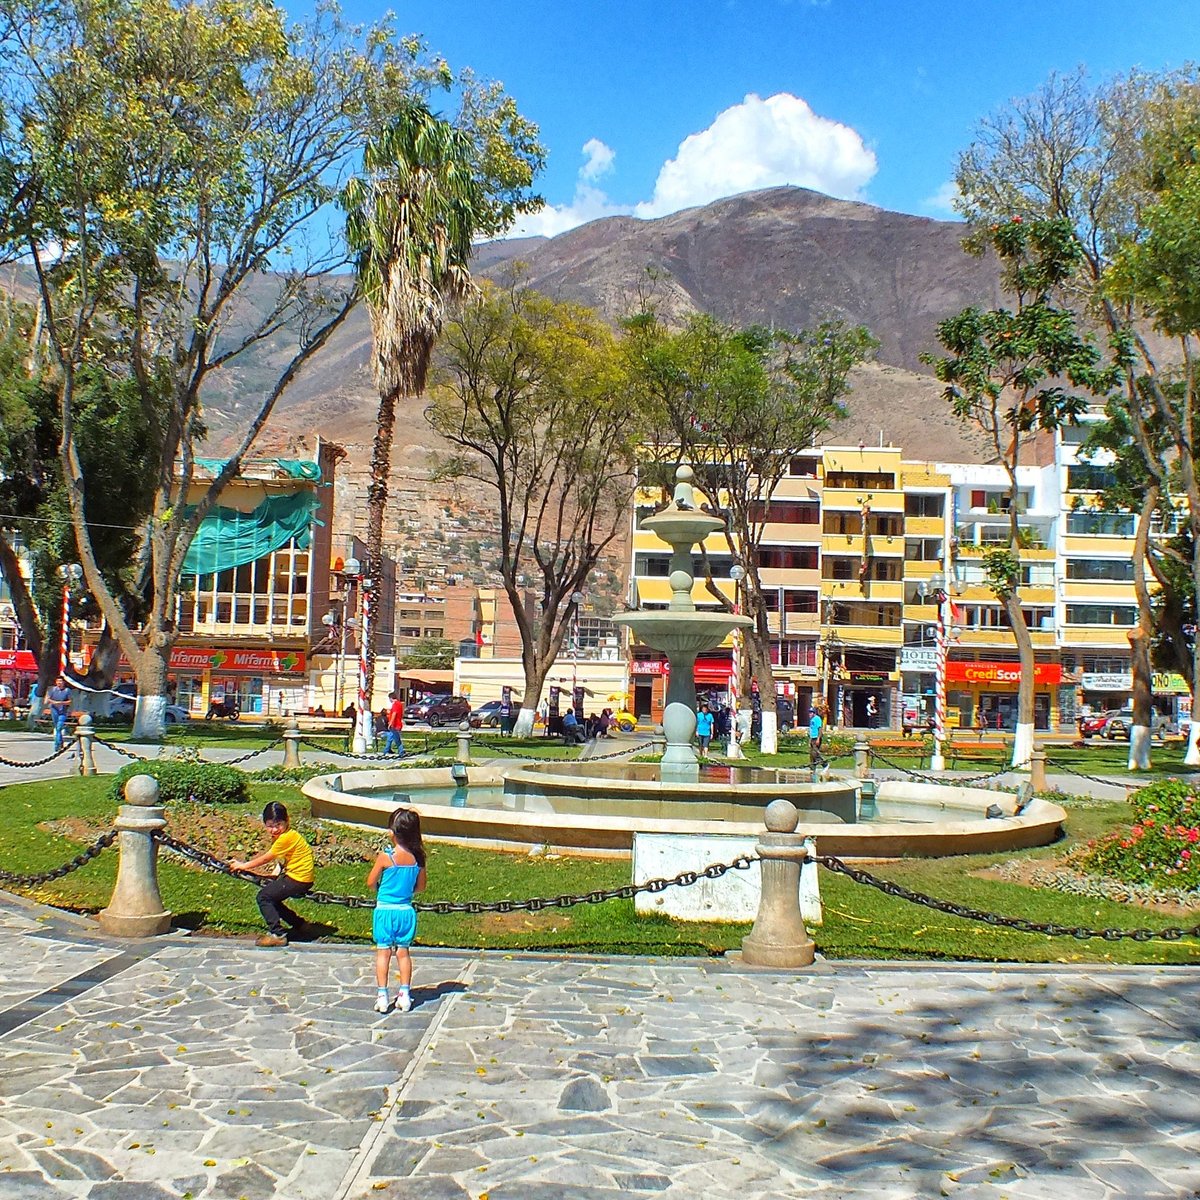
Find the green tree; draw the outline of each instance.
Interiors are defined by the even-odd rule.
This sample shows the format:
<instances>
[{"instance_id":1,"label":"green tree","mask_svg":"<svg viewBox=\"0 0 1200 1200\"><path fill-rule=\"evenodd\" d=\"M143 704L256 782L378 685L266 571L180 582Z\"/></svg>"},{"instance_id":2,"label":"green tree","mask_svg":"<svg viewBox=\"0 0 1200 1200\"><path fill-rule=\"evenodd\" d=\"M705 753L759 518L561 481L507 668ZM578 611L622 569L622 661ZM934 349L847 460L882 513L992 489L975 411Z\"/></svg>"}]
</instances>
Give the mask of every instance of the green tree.
<instances>
[{"instance_id":1,"label":"green tree","mask_svg":"<svg viewBox=\"0 0 1200 1200\"><path fill-rule=\"evenodd\" d=\"M186 550L292 381L343 321L358 297L353 278L343 273L352 258L329 217L342 178L360 156L365 140L390 124L412 98L456 83L444 61L430 58L418 38L397 39L388 24L360 32L345 28L327 5L307 24L292 26L269 0L237 5L159 0L108 0L47 6L26 0L0 2L0 75L4 88L0 155L0 249L31 261L40 298L40 346L57 388L61 427L60 461L79 559L89 587L138 677L137 734L155 735L164 727L167 664L178 633L174 618ZM152 428L156 450L143 469L156 488L143 543L147 603L140 621L128 620L100 568L89 525L78 407L79 374L93 362L97 344L119 346L124 364ZM205 405L221 392L238 394L243 421L234 420L226 464L209 483L196 480L194 462L208 432ZM464 80L482 126L499 127L506 109L502 96ZM252 350L270 364L260 389L246 387L245 361Z\"/></svg>"},{"instance_id":2,"label":"green tree","mask_svg":"<svg viewBox=\"0 0 1200 1200\"><path fill-rule=\"evenodd\" d=\"M383 532L397 401L403 396L421 396L448 305L470 290L469 262L474 239L502 232L516 214L538 203L526 192L542 159L535 129L510 108L508 121L480 132L465 116L456 124L437 117L423 100L412 98L393 121L366 144L361 173L349 182L342 196L359 284L372 317L374 376L380 399L371 459L367 504L366 576L381 577ZM375 640L366 637L365 696L370 699L374 682ZM363 708L362 743L368 742L369 703ZM364 591L364 619L370 629L370 590Z\"/></svg>"},{"instance_id":3,"label":"green tree","mask_svg":"<svg viewBox=\"0 0 1200 1200\"><path fill-rule=\"evenodd\" d=\"M546 298L514 282L508 287L485 286L445 327L428 420L455 451L437 460L440 474L477 481L492 493L499 533L499 570L521 638L525 689L516 732L528 735L547 675L561 647L572 614L571 595L584 591L593 568L626 526L641 415L628 399L627 376L615 335L592 310ZM537 580L542 595L538 613L529 613L522 599L525 581Z\"/></svg>"},{"instance_id":4,"label":"green tree","mask_svg":"<svg viewBox=\"0 0 1200 1200\"><path fill-rule=\"evenodd\" d=\"M767 597L759 569L761 541L772 516L772 499L797 454L812 447L817 437L846 415L842 400L851 391L850 372L872 353L877 344L867 329L832 321L798 332L757 328L738 330L707 315L696 315L681 329L670 329L650 310L628 321L626 348L638 404L646 408L654 440L648 447L651 458L671 474L678 462L687 461L696 469L696 484L713 513L724 518L726 544L733 559L743 568L743 610L753 623L745 640L749 670L757 684L762 707L761 748L769 753L777 749L777 720ZM730 610L735 602L715 584L711 566L704 555L709 590L715 602ZM738 690L748 704L749 688Z\"/></svg>"},{"instance_id":5,"label":"green tree","mask_svg":"<svg viewBox=\"0 0 1200 1200\"><path fill-rule=\"evenodd\" d=\"M1003 604L1016 644L1021 666L1012 766L1026 768L1033 748L1035 652L1020 598L1021 569L1018 472L1025 452L1037 436L1073 422L1087 409L1089 395L1103 395L1116 381L1092 339L1079 335L1072 311L1054 304L1053 297L1075 270L1080 252L1071 227L1063 220L1023 220L1019 217L989 227L976 247L993 249L1002 264L1006 286L1015 306L988 310L971 307L937 325L937 334L947 356L922 355L946 387L944 394L957 418L982 430L1008 477L1007 506L1009 521L1009 545L988 552L983 565L992 591Z\"/></svg>"},{"instance_id":6,"label":"green tree","mask_svg":"<svg viewBox=\"0 0 1200 1200\"><path fill-rule=\"evenodd\" d=\"M457 651L457 645L446 638L424 637L406 653L402 661L404 667L416 669L434 669L445 670L453 667Z\"/></svg>"}]
</instances>

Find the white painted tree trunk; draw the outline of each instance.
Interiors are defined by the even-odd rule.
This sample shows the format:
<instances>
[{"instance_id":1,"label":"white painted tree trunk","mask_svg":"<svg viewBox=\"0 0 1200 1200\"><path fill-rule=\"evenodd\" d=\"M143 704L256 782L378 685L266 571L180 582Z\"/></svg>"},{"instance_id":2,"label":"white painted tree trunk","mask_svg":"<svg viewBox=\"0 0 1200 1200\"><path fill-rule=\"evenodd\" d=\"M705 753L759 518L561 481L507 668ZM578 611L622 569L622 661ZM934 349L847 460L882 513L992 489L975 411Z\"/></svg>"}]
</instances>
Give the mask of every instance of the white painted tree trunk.
<instances>
[{"instance_id":1,"label":"white painted tree trunk","mask_svg":"<svg viewBox=\"0 0 1200 1200\"><path fill-rule=\"evenodd\" d=\"M777 713L764 708L761 715L760 746L761 752L765 754L774 754L778 752L778 720Z\"/></svg>"},{"instance_id":2,"label":"white painted tree trunk","mask_svg":"<svg viewBox=\"0 0 1200 1200\"><path fill-rule=\"evenodd\" d=\"M166 712L168 701L166 694L149 695L139 694L137 698L133 728L131 737L136 740L159 740L163 737L166 726Z\"/></svg>"},{"instance_id":3,"label":"white painted tree trunk","mask_svg":"<svg viewBox=\"0 0 1200 1200\"><path fill-rule=\"evenodd\" d=\"M1012 767L1028 770L1032 751L1034 747L1034 723L1017 723L1013 747Z\"/></svg>"},{"instance_id":4,"label":"white painted tree trunk","mask_svg":"<svg viewBox=\"0 0 1200 1200\"><path fill-rule=\"evenodd\" d=\"M1130 771L1150 769L1151 765L1150 751L1151 747L1151 729L1147 726L1134 724L1131 728L1128 762L1128 767Z\"/></svg>"},{"instance_id":5,"label":"white painted tree trunk","mask_svg":"<svg viewBox=\"0 0 1200 1200\"><path fill-rule=\"evenodd\" d=\"M528 707L521 707L518 712L513 732L513 737L525 738L533 736L536 710Z\"/></svg>"},{"instance_id":6,"label":"white painted tree trunk","mask_svg":"<svg viewBox=\"0 0 1200 1200\"><path fill-rule=\"evenodd\" d=\"M1187 749L1184 761L1185 765L1192 766L1200 766L1200 722L1197 718L1197 714L1193 712L1189 727Z\"/></svg>"}]
</instances>

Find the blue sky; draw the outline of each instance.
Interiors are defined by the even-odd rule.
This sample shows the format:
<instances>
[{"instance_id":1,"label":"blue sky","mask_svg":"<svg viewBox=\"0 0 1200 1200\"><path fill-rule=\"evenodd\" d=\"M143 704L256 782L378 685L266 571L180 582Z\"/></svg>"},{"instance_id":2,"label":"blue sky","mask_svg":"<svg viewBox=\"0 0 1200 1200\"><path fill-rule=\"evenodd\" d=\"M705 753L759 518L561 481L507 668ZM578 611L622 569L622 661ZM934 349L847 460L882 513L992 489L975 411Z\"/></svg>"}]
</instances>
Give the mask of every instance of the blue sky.
<instances>
[{"instance_id":1,"label":"blue sky","mask_svg":"<svg viewBox=\"0 0 1200 1200\"><path fill-rule=\"evenodd\" d=\"M550 157L539 187L549 207L523 231L553 233L610 212L655 216L751 188L791 182L909 213L946 217L955 155L968 141L979 119L1038 87L1054 69L1066 73L1083 64L1097 80L1136 66L1155 71L1200 59L1200 5L1193 0L961 0L951 3L893 0L525 0L418 0L395 9L398 30L419 33L452 63L502 81L527 116L539 123ZM349 2L347 16L374 21L384 10L371 4Z\"/></svg>"}]
</instances>

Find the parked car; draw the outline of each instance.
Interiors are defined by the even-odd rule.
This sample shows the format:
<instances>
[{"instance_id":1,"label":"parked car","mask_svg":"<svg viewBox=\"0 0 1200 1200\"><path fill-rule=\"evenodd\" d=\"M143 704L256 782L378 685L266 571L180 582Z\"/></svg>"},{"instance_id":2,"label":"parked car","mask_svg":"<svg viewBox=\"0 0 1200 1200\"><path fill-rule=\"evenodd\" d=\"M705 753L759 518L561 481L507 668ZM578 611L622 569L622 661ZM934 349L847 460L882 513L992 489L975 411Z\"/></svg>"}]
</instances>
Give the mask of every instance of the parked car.
<instances>
[{"instance_id":1,"label":"parked car","mask_svg":"<svg viewBox=\"0 0 1200 1200\"><path fill-rule=\"evenodd\" d=\"M489 727L498 728L501 720L500 711L503 703L499 700L493 700L485 703L470 713L469 722L472 727L477 728Z\"/></svg>"},{"instance_id":2,"label":"parked car","mask_svg":"<svg viewBox=\"0 0 1200 1200\"><path fill-rule=\"evenodd\" d=\"M1091 736L1104 736L1109 722L1122 716L1121 711L1113 710L1088 715L1080 718L1079 727L1081 737L1085 739Z\"/></svg>"},{"instance_id":3,"label":"parked car","mask_svg":"<svg viewBox=\"0 0 1200 1200\"><path fill-rule=\"evenodd\" d=\"M1110 741L1129 740L1132 723L1132 713L1127 710L1111 710L1083 718L1080 723L1080 732L1082 737L1098 736ZM1151 733L1154 738L1161 738L1175 732L1173 723L1161 713L1154 713L1151 718Z\"/></svg>"},{"instance_id":4,"label":"parked car","mask_svg":"<svg viewBox=\"0 0 1200 1200\"><path fill-rule=\"evenodd\" d=\"M466 698L454 696L441 696L419 702L406 710L406 720L417 721L426 721L429 725L436 727L449 723L457 723L471 715L471 704Z\"/></svg>"},{"instance_id":5,"label":"parked car","mask_svg":"<svg viewBox=\"0 0 1200 1200\"><path fill-rule=\"evenodd\" d=\"M136 697L123 692L112 695L109 711L109 715L114 718L124 720L132 720L136 709ZM175 704L168 704L165 711L165 720L168 725L187 721L190 717L189 711L182 706Z\"/></svg>"}]
</instances>

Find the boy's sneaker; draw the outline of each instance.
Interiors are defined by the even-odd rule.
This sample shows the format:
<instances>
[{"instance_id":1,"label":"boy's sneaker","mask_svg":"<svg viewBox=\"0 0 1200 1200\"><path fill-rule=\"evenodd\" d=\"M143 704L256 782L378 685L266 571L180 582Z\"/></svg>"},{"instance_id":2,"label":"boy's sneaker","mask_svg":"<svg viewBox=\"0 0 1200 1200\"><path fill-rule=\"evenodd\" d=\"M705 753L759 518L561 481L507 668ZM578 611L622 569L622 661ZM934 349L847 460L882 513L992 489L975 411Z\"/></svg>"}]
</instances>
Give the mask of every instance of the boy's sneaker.
<instances>
[{"instance_id":1,"label":"boy's sneaker","mask_svg":"<svg viewBox=\"0 0 1200 1200\"><path fill-rule=\"evenodd\" d=\"M398 1011L407 1012L411 1010L412 1004L411 995L408 990L402 990L397 992L395 1006Z\"/></svg>"},{"instance_id":2,"label":"boy's sneaker","mask_svg":"<svg viewBox=\"0 0 1200 1200\"><path fill-rule=\"evenodd\" d=\"M374 1011L381 1014L386 1014L389 1010L389 1002L386 993L380 993L377 997L374 1007Z\"/></svg>"},{"instance_id":3,"label":"boy's sneaker","mask_svg":"<svg viewBox=\"0 0 1200 1200\"><path fill-rule=\"evenodd\" d=\"M260 947L280 947L288 945L288 939L285 933L279 935L269 932L259 935L256 939L256 945Z\"/></svg>"}]
</instances>

